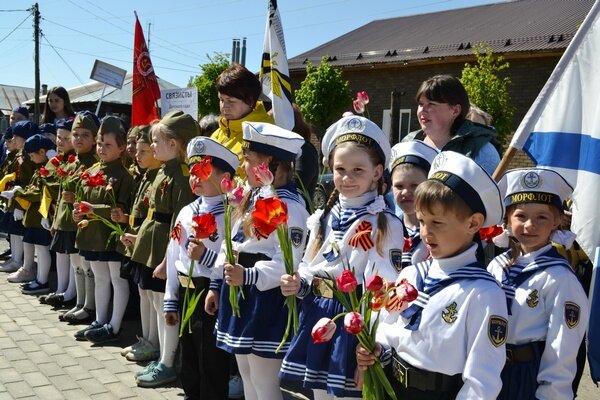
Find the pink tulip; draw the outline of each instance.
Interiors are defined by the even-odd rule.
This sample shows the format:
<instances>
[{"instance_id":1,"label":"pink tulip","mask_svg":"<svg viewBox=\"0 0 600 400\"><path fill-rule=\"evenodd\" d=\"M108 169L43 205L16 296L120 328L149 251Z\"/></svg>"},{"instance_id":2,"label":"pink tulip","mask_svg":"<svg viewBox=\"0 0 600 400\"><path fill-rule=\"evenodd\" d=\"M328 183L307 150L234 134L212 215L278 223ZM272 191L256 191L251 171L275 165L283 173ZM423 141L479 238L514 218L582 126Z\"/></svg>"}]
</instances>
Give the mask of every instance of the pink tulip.
<instances>
[{"instance_id":1,"label":"pink tulip","mask_svg":"<svg viewBox=\"0 0 600 400\"><path fill-rule=\"evenodd\" d=\"M407 302L411 302L415 300L418 296L418 290L404 278L396 288L396 293L400 301Z\"/></svg>"},{"instance_id":2,"label":"pink tulip","mask_svg":"<svg viewBox=\"0 0 600 400\"><path fill-rule=\"evenodd\" d=\"M347 332L351 334L355 335L361 332L364 328L364 322L363 318L361 314L357 312L350 312L345 315L344 320L344 327Z\"/></svg>"},{"instance_id":3,"label":"pink tulip","mask_svg":"<svg viewBox=\"0 0 600 400\"><path fill-rule=\"evenodd\" d=\"M256 167L253 167L254 176L258 183L264 186L271 185L274 179L273 174L268 167L266 163L262 162L261 164Z\"/></svg>"},{"instance_id":4,"label":"pink tulip","mask_svg":"<svg viewBox=\"0 0 600 400\"><path fill-rule=\"evenodd\" d=\"M229 193L233 190L235 186L235 182L231 179L226 178L228 177L223 177L220 183L220 186L223 193Z\"/></svg>"},{"instance_id":5,"label":"pink tulip","mask_svg":"<svg viewBox=\"0 0 600 400\"><path fill-rule=\"evenodd\" d=\"M363 104L364 105L368 104L369 103L369 99L368 95L366 91L360 91L358 92L357 93L357 100L361 101Z\"/></svg>"},{"instance_id":6,"label":"pink tulip","mask_svg":"<svg viewBox=\"0 0 600 400\"><path fill-rule=\"evenodd\" d=\"M379 291L382 287L383 287L384 283L383 279L379 276L375 275L366 280L366 287L368 291L375 292Z\"/></svg>"},{"instance_id":7,"label":"pink tulip","mask_svg":"<svg viewBox=\"0 0 600 400\"><path fill-rule=\"evenodd\" d=\"M314 344L324 343L330 341L334 334L336 330L336 325L331 319L327 318L321 318L314 326L311 332L312 339Z\"/></svg>"},{"instance_id":8,"label":"pink tulip","mask_svg":"<svg viewBox=\"0 0 600 400\"><path fill-rule=\"evenodd\" d=\"M357 114L363 114L365 110L364 103L358 99L356 99L355 101L354 99L353 105L354 109Z\"/></svg>"},{"instance_id":9,"label":"pink tulip","mask_svg":"<svg viewBox=\"0 0 600 400\"><path fill-rule=\"evenodd\" d=\"M341 275L336 278L336 283L337 287L341 292L348 293L354 291L356 288L358 283L353 273L349 270L344 270Z\"/></svg>"},{"instance_id":10,"label":"pink tulip","mask_svg":"<svg viewBox=\"0 0 600 400\"><path fill-rule=\"evenodd\" d=\"M229 199L231 203L235 205L239 205L243 199L244 195L244 189L242 186L238 186L232 190L229 194Z\"/></svg>"}]
</instances>

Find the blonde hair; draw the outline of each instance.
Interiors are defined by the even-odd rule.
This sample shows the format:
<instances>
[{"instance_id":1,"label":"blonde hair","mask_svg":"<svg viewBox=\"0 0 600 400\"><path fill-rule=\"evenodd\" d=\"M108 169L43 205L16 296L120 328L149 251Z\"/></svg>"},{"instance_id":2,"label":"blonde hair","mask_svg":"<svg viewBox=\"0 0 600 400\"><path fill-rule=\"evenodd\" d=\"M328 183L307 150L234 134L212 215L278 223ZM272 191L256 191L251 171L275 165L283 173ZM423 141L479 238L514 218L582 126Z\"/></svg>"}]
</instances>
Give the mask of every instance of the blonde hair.
<instances>
[{"instance_id":1,"label":"blonde hair","mask_svg":"<svg viewBox=\"0 0 600 400\"><path fill-rule=\"evenodd\" d=\"M151 126L150 131L150 135L151 137L155 135L165 140L169 140L174 139L177 145L177 158L180 162L187 163L186 142L183 138L176 134L177 133L166 125L160 122L157 122Z\"/></svg>"}]
</instances>

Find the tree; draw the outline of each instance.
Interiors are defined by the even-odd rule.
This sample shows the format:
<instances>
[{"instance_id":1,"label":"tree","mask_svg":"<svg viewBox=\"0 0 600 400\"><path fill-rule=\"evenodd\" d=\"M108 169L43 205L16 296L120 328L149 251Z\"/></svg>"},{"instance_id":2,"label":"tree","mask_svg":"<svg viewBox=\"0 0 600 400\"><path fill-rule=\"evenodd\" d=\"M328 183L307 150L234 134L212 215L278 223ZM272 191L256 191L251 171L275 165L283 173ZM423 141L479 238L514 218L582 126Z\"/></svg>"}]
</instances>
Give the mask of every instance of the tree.
<instances>
[{"instance_id":1,"label":"tree","mask_svg":"<svg viewBox=\"0 0 600 400\"><path fill-rule=\"evenodd\" d=\"M324 57L318 67L314 67L310 62L306 68L307 76L301 84L301 88L295 92L296 101L305 119L317 128L318 136L321 137L327 127L341 116L342 111L349 107L352 102L348 81L343 80L341 71L327 63L327 57Z\"/></svg>"},{"instance_id":2,"label":"tree","mask_svg":"<svg viewBox=\"0 0 600 400\"><path fill-rule=\"evenodd\" d=\"M481 43L474 46L473 50L477 61L476 65L465 64L462 74L461 81L465 88L468 94L470 102L487 112L493 117L493 125L496 129L498 133L498 141L503 144L510 135L512 126L512 119L515 111L514 107L510 106L510 96L507 88L511 83L510 78L506 76L501 79L500 72L509 68L509 62L505 61L502 56L495 56L490 48L487 44Z\"/></svg>"},{"instance_id":3,"label":"tree","mask_svg":"<svg viewBox=\"0 0 600 400\"><path fill-rule=\"evenodd\" d=\"M218 94L216 88L215 89L216 80L221 73L228 68L230 64L225 54L220 53L216 53L212 58L207 55L209 62L205 64L199 65L202 71L202 75L197 75L190 85L198 87L198 111L201 116L206 115L211 113L216 114L220 114Z\"/></svg>"}]
</instances>

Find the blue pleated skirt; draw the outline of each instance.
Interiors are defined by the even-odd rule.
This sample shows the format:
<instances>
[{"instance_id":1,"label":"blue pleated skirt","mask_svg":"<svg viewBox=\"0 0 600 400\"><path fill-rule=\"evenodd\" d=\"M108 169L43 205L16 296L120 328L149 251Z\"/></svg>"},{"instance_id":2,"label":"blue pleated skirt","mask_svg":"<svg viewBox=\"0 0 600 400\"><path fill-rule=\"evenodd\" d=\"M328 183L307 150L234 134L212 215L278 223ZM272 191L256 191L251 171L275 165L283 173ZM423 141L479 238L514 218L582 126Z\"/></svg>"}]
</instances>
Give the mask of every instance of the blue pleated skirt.
<instances>
[{"instance_id":1,"label":"blue pleated skirt","mask_svg":"<svg viewBox=\"0 0 600 400\"><path fill-rule=\"evenodd\" d=\"M519 363L511 363L507 362L501 374L502 382L502 388L497 400L512 400L516 399L523 400L536 400L535 393L538 387L537 377L539 370L541 357L543 350L535 348L535 354L536 358L533 362Z\"/></svg>"},{"instance_id":2,"label":"blue pleated skirt","mask_svg":"<svg viewBox=\"0 0 600 400\"><path fill-rule=\"evenodd\" d=\"M353 335L347 333L343 327L343 318L336 320L337 329L330 342L313 344L311 333L313 326L322 318L332 318L345 310L338 300L315 296L311 293L300 302L299 331L290 344L290 348L283 362L280 374L281 380L302 380L305 388L320 389L326 390L330 394L339 397L362 397L361 392L356 390L354 382L354 376L357 365L355 354L358 339Z\"/></svg>"},{"instance_id":3,"label":"blue pleated skirt","mask_svg":"<svg viewBox=\"0 0 600 400\"><path fill-rule=\"evenodd\" d=\"M36 245L49 246L52 240L52 237L49 231L43 228L25 228L25 233L23 238L23 242L30 243Z\"/></svg>"},{"instance_id":4,"label":"blue pleated skirt","mask_svg":"<svg viewBox=\"0 0 600 400\"><path fill-rule=\"evenodd\" d=\"M8 223L8 227L7 232L11 235L24 236L25 234L26 228L22 225L22 220L16 221L14 220L13 213L9 212L4 215L7 215Z\"/></svg>"},{"instance_id":5,"label":"blue pleated skirt","mask_svg":"<svg viewBox=\"0 0 600 400\"><path fill-rule=\"evenodd\" d=\"M277 354L276 350L283 337L287 322L287 308L284 303L285 299L279 287L264 291L260 291L254 285L241 287L244 293L244 299L239 292L238 297L241 317L233 316L229 298L229 286L223 281L220 294L219 312L216 327L217 347L230 353L239 354L254 354L261 357L280 359L284 357L289 346L289 337L287 342Z\"/></svg>"}]
</instances>

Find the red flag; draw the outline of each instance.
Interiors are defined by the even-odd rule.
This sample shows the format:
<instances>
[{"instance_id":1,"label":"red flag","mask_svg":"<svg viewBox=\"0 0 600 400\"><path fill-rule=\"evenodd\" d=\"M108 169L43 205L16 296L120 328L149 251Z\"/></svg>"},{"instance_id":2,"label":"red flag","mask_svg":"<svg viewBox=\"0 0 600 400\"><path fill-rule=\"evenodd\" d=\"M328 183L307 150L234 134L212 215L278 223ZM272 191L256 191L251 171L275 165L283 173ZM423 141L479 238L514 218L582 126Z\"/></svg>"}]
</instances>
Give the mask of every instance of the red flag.
<instances>
[{"instance_id":1,"label":"red flag","mask_svg":"<svg viewBox=\"0 0 600 400\"><path fill-rule=\"evenodd\" d=\"M131 126L144 125L148 125L151 121L159 118L156 102L160 97L160 91L149 54L141 26L136 14L136 20L134 40L133 81L132 104L132 113Z\"/></svg>"}]
</instances>

